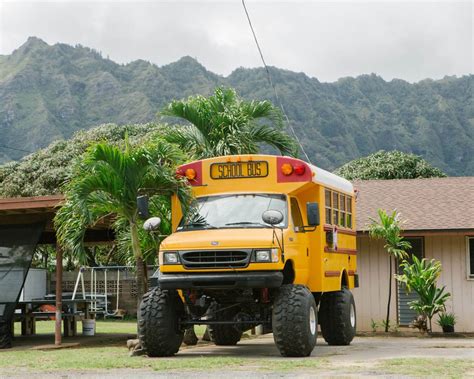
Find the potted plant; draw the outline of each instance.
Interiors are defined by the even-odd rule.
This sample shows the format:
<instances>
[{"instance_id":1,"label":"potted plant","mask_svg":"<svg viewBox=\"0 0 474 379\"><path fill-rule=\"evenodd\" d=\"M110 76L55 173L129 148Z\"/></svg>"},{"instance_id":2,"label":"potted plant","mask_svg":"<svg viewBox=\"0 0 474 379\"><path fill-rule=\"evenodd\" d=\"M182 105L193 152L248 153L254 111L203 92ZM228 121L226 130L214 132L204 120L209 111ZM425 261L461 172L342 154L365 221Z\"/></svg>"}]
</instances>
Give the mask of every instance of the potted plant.
<instances>
[{"instance_id":1,"label":"potted plant","mask_svg":"<svg viewBox=\"0 0 474 379\"><path fill-rule=\"evenodd\" d=\"M454 326L456 321L455 319L455 315L452 313L439 313L439 318L437 322L439 326L441 326L444 333L453 333L454 331Z\"/></svg>"}]
</instances>

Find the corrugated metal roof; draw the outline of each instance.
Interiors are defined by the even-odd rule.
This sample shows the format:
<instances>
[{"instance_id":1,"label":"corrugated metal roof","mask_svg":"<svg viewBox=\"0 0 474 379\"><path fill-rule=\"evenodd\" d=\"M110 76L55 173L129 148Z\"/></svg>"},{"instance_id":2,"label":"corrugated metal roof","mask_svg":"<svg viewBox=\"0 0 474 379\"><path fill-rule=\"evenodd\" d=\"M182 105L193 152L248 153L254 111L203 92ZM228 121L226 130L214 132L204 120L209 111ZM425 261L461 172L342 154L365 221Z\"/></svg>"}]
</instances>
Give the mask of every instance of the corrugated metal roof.
<instances>
[{"instance_id":1,"label":"corrugated metal roof","mask_svg":"<svg viewBox=\"0 0 474 379\"><path fill-rule=\"evenodd\" d=\"M358 193L356 205L357 209L357 231L366 231L371 218L377 218L377 210L381 208L390 211L395 209L401 213L401 219L405 221L403 230L447 230L474 229L474 177L449 177L447 178L411 179L397 180L381 180L353 181L354 186Z\"/></svg>"}]
</instances>

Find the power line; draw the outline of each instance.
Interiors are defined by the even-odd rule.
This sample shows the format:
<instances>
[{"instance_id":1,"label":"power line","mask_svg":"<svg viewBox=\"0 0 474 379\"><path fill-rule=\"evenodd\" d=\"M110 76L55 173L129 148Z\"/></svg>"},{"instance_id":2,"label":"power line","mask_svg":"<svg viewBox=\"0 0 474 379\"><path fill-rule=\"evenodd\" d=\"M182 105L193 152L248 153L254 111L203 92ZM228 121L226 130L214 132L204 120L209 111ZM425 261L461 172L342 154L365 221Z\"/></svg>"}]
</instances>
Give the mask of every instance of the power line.
<instances>
[{"instance_id":1,"label":"power line","mask_svg":"<svg viewBox=\"0 0 474 379\"><path fill-rule=\"evenodd\" d=\"M275 86L272 80L271 74L269 69L265 61L263 53L261 49L255 32L252 23L244 0L242 0L242 4L254 39L259 53L263 64L266 71L268 80L270 85L274 91L275 97L282 111L288 125L291 131L299 145L306 158L309 163L312 163L308 156L299 139L286 113L282 102L279 97Z\"/></svg>"},{"instance_id":2,"label":"power line","mask_svg":"<svg viewBox=\"0 0 474 379\"><path fill-rule=\"evenodd\" d=\"M3 148L13 150L29 153L33 153L30 151L18 148L10 147L11 146L1 145L0 143L0 148Z\"/></svg>"}]
</instances>

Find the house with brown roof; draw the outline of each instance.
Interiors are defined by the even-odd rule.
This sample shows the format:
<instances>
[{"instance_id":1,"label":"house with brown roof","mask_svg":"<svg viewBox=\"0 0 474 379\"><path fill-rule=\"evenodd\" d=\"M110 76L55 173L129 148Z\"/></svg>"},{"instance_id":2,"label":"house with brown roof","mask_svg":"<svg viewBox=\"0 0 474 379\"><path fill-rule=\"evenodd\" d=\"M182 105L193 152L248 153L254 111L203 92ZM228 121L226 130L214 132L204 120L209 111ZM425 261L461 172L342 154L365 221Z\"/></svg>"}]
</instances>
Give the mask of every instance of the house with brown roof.
<instances>
[{"instance_id":1,"label":"house with brown roof","mask_svg":"<svg viewBox=\"0 0 474 379\"><path fill-rule=\"evenodd\" d=\"M371 180L353 182L358 191L357 202L357 231L358 271L360 279L360 287L354 290L358 317L358 331L371 330L371 319L379 323L385 318L388 294L389 274L389 261L382 241L369 238L367 231L370 218L377 218L377 212L379 208L391 211L395 209L400 212L404 230L403 234L412 245L411 254L441 261L443 270L438 282L439 287L445 285L451 297L447 304L447 311L452 312L457 316L456 331L463 332L474 332L474 177L438 178L402 180ZM396 321L400 326L408 326L416 315L407 305L417 295L407 293L401 286L395 285L395 290L392 294L391 313L392 326ZM433 331L440 331L439 326L434 323Z\"/></svg>"}]
</instances>

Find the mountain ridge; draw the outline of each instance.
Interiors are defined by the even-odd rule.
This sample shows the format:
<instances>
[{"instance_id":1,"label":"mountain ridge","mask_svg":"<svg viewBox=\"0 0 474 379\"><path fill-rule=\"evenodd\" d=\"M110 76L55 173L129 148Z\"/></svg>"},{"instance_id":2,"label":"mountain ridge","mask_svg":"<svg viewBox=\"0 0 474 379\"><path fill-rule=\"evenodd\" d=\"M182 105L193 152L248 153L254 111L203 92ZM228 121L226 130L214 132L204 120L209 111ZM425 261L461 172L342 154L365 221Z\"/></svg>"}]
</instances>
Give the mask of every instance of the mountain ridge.
<instances>
[{"instance_id":1,"label":"mountain ridge","mask_svg":"<svg viewBox=\"0 0 474 379\"><path fill-rule=\"evenodd\" d=\"M80 45L72 46L60 43L50 45L36 37L31 37L10 55L0 55L0 145L32 151L45 146L57 139L69 138L75 131L106 123L142 123L154 120L158 110L171 100L197 94L207 95L217 86L233 86L245 98L268 99L276 103L273 92L269 85L264 68L237 68L226 77L213 73L191 56L184 56L175 62L161 66L139 59L122 65L102 56L100 52ZM472 105L472 84L474 76L448 77L439 80L425 79L413 84L398 78L387 81L375 74L341 78L331 83L321 82L302 73L270 67L279 96L292 123L312 160L324 168L333 169L352 159L383 149L390 150L396 149L421 155L431 163L452 175L474 175L474 113ZM22 152L0 147L0 162L22 157Z\"/></svg>"}]
</instances>

